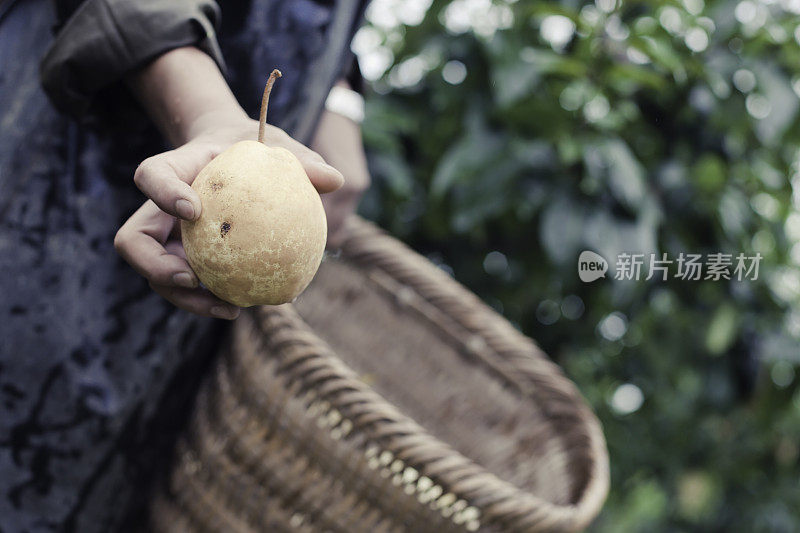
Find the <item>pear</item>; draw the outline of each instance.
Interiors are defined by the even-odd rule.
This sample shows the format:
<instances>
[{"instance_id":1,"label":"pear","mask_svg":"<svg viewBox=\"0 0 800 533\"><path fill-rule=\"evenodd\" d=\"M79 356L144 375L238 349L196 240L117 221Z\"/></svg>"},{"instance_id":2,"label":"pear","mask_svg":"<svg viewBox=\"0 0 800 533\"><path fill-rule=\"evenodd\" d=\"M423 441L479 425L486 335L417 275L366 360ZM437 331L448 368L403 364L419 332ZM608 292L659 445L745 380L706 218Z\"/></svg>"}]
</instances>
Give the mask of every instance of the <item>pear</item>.
<instances>
[{"instance_id":1,"label":"pear","mask_svg":"<svg viewBox=\"0 0 800 533\"><path fill-rule=\"evenodd\" d=\"M181 235L188 262L204 286L221 299L238 306L275 305L292 301L312 280L321 262L327 238L327 223L321 200L298 159L289 151L280 147L268 147L263 143L269 94L275 78L282 75L274 69L267 83L263 98L258 142L249 140L236 143L216 157L201 170L192 184L202 203L201 215L196 221L181 221Z\"/></svg>"}]
</instances>

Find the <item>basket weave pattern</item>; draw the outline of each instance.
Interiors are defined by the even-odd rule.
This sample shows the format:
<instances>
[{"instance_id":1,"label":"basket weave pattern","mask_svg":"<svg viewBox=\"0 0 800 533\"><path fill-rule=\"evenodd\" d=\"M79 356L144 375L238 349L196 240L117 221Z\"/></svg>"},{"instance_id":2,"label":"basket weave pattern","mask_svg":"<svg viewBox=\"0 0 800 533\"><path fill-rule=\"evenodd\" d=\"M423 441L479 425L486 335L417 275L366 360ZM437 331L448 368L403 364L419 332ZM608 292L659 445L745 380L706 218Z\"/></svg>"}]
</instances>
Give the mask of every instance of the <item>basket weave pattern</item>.
<instances>
[{"instance_id":1,"label":"basket weave pattern","mask_svg":"<svg viewBox=\"0 0 800 533\"><path fill-rule=\"evenodd\" d=\"M157 531L570 531L584 528L598 513L608 489L608 458L599 424L573 385L535 344L438 268L368 223L353 217L340 257L326 260L312 285L295 304L247 311L238 320L230 343L201 391L187 432L180 441L173 470L153 500L152 523Z\"/></svg>"}]
</instances>

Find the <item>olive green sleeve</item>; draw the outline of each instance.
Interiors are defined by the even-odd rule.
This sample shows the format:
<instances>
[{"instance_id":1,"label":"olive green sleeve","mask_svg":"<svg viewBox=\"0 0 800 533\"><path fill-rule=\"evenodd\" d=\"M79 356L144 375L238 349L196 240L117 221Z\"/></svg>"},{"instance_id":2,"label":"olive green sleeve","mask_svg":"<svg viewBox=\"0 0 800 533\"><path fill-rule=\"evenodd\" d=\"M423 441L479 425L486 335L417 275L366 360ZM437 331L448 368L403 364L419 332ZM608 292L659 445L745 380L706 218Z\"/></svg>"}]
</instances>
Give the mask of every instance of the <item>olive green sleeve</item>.
<instances>
[{"instance_id":1,"label":"olive green sleeve","mask_svg":"<svg viewBox=\"0 0 800 533\"><path fill-rule=\"evenodd\" d=\"M128 72L172 49L184 46L197 46L212 56L223 71L224 63L216 38L215 28L220 18L219 6L212 0L85 0L70 17L59 31L40 65L40 72L43 88L55 106L61 111L77 117L90 109L93 98L99 91L118 81Z\"/></svg>"}]
</instances>

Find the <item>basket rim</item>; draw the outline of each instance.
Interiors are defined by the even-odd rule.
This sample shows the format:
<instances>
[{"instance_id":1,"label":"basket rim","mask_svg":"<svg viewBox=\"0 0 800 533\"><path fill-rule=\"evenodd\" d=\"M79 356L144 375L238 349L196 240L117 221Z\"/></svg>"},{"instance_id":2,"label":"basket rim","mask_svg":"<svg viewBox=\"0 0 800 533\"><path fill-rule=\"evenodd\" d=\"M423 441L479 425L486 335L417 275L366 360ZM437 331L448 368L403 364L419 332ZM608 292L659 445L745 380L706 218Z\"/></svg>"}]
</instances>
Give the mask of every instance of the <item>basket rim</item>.
<instances>
[{"instance_id":1,"label":"basket rim","mask_svg":"<svg viewBox=\"0 0 800 533\"><path fill-rule=\"evenodd\" d=\"M540 529L577 530L585 528L599 513L609 489L609 460L601 425L575 386L532 340L521 333L468 290L407 246L358 216L352 216L345 222L345 234L340 250L345 259L382 272L413 290L428 303L455 321L459 327L485 342L490 352L500 359L496 369L509 386L543 406L548 405L550 416L572 432L579 445L563 446L566 454L583 453L590 463L586 481L572 504L558 504L545 500L503 480L434 437L361 381L324 341L304 330L298 335L287 334L287 330L309 328L291 305L257 309L254 322L272 346L306 345L305 354L312 352L326 362L324 371L305 372L306 364L289 367L286 372L303 383L332 383L324 397L334 407L345 409L353 407L346 398L355 394L363 399L365 392L379 412L368 423L384 423L384 435L395 435L384 447L397 455L408 454L415 437L436 445L436 459L420 465L421 475L430 466L448 464L459 472L457 484L471 499L485 502L481 507L482 515L516 530ZM557 438L566 439L563 433L555 432ZM475 356L482 357L481 350L475 350ZM435 477L442 479L441 471Z\"/></svg>"}]
</instances>

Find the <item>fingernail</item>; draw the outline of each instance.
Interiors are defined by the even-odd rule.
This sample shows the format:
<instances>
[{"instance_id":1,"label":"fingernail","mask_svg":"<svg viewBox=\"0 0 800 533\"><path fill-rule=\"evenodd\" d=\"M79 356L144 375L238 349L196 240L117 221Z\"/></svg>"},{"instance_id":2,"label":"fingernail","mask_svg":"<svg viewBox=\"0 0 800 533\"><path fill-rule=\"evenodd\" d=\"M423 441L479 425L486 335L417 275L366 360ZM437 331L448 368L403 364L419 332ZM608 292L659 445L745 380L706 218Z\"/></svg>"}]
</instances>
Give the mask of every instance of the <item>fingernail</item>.
<instances>
[{"instance_id":1,"label":"fingernail","mask_svg":"<svg viewBox=\"0 0 800 533\"><path fill-rule=\"evenodd\" d=\"M194 220L195 216L195 211L194 207L191 202L185 199L178 199L175 204L175 209L181 218L189 220Z\"/></svg>"},{"instance_id":2,"label":"fingernail","mask_svg":"<svg viewBox=\"0 0 800 533\"><path fill-rule=\"evenodd\" d=\"M176 285L187 288L194 288L196 285L194 277L190 274L186 272L182 272L174 275L173 277L173 281Z\"/></svg>"},{"instance_id":3,"label":"fingernail","mask_svg":"<svg viewBox=\"0 0 800 533\"><path fill-rule=\"evenodd\" d=\"M235 319L239 313L239 309L235 308L223 306L216 306L212 307L210 311L212 315L218 318L226 319L231 320Z\"/></svg>"},{"instance_id":4,"label":"fingernail","mask_svg":"<svg viewBox=\"0 0 800 533\"><path fill-rule=\"evenodd\" d=\"M334 167L326 163L318 163L318 166L325 171L339 176L343 179L343 176L341 172Z\"/></svg>"}]
</instances>

